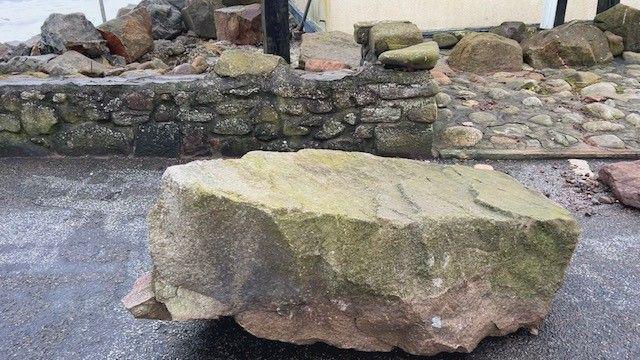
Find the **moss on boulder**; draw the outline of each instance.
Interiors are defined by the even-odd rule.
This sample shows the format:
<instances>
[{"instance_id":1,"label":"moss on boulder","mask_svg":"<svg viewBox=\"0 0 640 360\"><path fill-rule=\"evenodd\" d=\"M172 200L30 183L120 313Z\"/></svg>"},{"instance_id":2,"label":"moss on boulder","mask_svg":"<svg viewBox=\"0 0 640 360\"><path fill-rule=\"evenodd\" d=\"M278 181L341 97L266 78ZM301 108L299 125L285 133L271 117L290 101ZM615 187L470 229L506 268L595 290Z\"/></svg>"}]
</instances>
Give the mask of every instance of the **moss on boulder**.
<instances>
[{"instance_id":1,"label":"moss on boulder","mask_svg":"<svg viewBox=\"0 0 640 360\"><path fill-rule=\"evenodd\" d=\"M141 307L157 303L169 310L165 318L180 320L233 316L239 324L256 336L300 344L322 341L339 347L373 351L389 351L397 347L414 354L432 355L444 351L471 351L484 337L502 335L524 328L536 328L548 312L553 295L560 286L578 237L578 226L569 213L540 194L527 189L505 174L459 166L441 166L410 160L377 157L367 154L305 149L297 153L252 152L237 160L199 161L167 169L159 201L149 215L150 245L154 268L149 295L126 303L136 316L146 317ZM152 311L150 318L163 311Z\"/></svg>"}]
</instances>

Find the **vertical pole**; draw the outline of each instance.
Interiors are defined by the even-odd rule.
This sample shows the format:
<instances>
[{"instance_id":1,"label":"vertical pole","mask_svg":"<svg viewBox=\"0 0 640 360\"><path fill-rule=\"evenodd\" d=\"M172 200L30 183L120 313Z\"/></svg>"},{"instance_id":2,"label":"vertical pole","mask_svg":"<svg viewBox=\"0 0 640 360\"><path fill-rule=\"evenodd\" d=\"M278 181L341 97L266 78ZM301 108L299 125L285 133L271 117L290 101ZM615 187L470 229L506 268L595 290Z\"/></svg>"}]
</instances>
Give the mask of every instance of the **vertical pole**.
<instances>
[{"instance_id":1,"label":"vertical pole","mask_svg":"<svg viewBox=\"0 0 640 360\"><path fill-rule=\"evenodd\" d=\"M555 22L555 18L558 2L558 0L545 0L542 11L540 26L541 29L550 29L554 27Z\"/></svg>"},{"instance_id":2,"label":"vertical pole","mask_svg":"<svg viewBox=\"0 0 640 360\"><path fill-rule=\"evenodd\" d=\"M264 43L264 52L268 54L272 54L280 56L290 63L290 37L288 0L262 0L262 16Z\"/></svg>"},{"instance_id":3,"label":"vertical pole","mask_svg":"<svg viewBox=\"0 0 640 360\"><path fill-rule=\"evenodd\" d=\"M557 5L555 17L554 26L558 26L564 24L565 22L566 15L567 5L568 0L558 0Z\"/></svg>"},{"instance_id":4,"label":"vertical pole","mask_svg":"<svg viewBox=\"0 0 640 360\"><path fill-rule=\"evenodd\" d=\"M103 0L99 0L99 4L102 18L103 22L106 22L106 16L104 4Z\"/></svg>"},{"instance_id":5,"label":"vertical pole","mask_svg":"<svg viewBox=\"0 0 640 360\"><path fill-rule=\"evenodd\" d=\"M597 12L598 14L605 11L614 6L620 3L620 0L598 0Z\"/></svg>"}]
</instances>

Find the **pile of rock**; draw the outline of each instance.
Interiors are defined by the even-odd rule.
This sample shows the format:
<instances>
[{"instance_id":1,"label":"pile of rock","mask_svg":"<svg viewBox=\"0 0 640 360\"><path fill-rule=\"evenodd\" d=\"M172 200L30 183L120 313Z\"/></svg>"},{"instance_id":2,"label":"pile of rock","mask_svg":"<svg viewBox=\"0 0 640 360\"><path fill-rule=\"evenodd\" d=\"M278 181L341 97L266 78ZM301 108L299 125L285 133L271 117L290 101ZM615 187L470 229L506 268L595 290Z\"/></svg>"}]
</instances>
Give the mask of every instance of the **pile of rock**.
<instances>
[{"instance_id":1,"label":"pile of rock","mask_svg":"<svg viewBox=\"0 0 640 360\"><path fill-rule=\"evenodd\" d=\"M363 59L367 61L375 61L376 59L386 67L399 68L410 70L426 70L434 68L439 58L439 47L435 41L424 42L423 35L416 25L408 22L392 21L383 21L381 22L362 22L355 24L354 35L356 42L362 45Z\"/></svg>"},{"instance_id":2,"label":"pile of rock","mask_svg":"<svg viewBox=\"0 0 640 360\"><path fill-rule=\"evenodd\" d=\"M217 56L227 48L245 45L257 46L262 42L261 23L261 7L256 0L144 0L137 5L131 5L120 10L117 17L96 27L81 13L65 14L51 14L41 26L41 34L26 42L15 45L0 44L0 74L27 73L40 76L100 76L119 75L190 74L206 71L211 65L205 65L207 58ZM212 43L207 40L216 38L221 41Z\"/></svg>"},{"instance_id":3,"label":"pile of rock","mask_svg":"<svg viewBox=\"0 0 640 360\"><path fill-rule=\"evenodd\" d=\"M620 4L596 16L595 22L573 21L548 30L539 31L520 22L506 22L492 29L487 33L466 33L460 38L460 34L448 33L434 34L433 39L443 48L454 47L449 59L449 65L456 69L480 74L522 70L523 60L535 69L574 67L589 67L608 63L616 56L623 56L625 60L631 63L640 62L640 19L640 10Z\"/></svg>"}]
</instances>

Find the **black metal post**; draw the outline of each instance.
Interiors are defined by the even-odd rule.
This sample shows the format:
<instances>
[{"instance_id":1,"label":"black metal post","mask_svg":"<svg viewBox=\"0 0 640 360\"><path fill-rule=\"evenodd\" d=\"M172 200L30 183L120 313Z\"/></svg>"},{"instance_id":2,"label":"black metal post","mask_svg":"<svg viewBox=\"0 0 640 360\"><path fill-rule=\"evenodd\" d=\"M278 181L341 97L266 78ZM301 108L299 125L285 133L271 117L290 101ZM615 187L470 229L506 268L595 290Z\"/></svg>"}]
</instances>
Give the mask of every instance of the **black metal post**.
<instances>
[{"instance_id":1,"label":"black metal post","mask_svg":"<svg viewBox=\"0 0 640 360\"><path fill-rule=\"evenodd\" d=\"M299 26L299 27L298 31L303 32L304 30L304 26L309 13L310 7L312 0L308 0L306 5L305 8L303 17Z\"/></svg>"},{"instance_id":2,"label":"black metal post","mask_svg":"<svg viewBox=\"0 0 640 360\"><path fill-rule=\"evenodd\" d=\"M289 13L288 0L262 0L262 17L264 40L264 52L268 54L272 54L280 56L290 63L290 40Z\"/></svg>"},{"instance_id":3,"label":"black metal post","mask_svg":"<svg viewBox=\"0 0 640 360\"><path fill-rule=\"evenodd\" d=\"M616 5L620 3L620 0L598 0L598 4L597 11L598 14L607 10Z\"/></svg>"},{"instance_id":4,"label":"black metal post","mask_svg":"<svg viewBox=\"0 0 640 360\"><path fill-rule=\"evenodd\" d=\"M555 17L554 26L558 26L564 24L565 22L566 16L567 4L568 0L558 0L557 3L556 13Z\"/></svg>"}]
</instances>

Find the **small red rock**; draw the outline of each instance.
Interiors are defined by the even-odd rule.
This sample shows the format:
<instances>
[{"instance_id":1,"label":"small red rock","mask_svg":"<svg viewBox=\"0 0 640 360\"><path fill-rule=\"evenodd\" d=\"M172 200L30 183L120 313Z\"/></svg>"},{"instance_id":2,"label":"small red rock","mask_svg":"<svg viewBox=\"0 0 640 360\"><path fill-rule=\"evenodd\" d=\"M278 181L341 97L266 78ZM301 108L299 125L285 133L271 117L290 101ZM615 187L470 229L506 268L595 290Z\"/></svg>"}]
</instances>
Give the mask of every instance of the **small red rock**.
<instances>
[{"instance_id":1,"label":"small red rock","mask_svg":"<svg viewBox=\"0 0 640 360\"><path fill-rule=\"evenodd\" d=\"M348 69L350 67L343 62L335 60L321 59L308 59L305 63L305 71L317 72L332 71L344 69Z\"/></svg>"}]
</instances>

